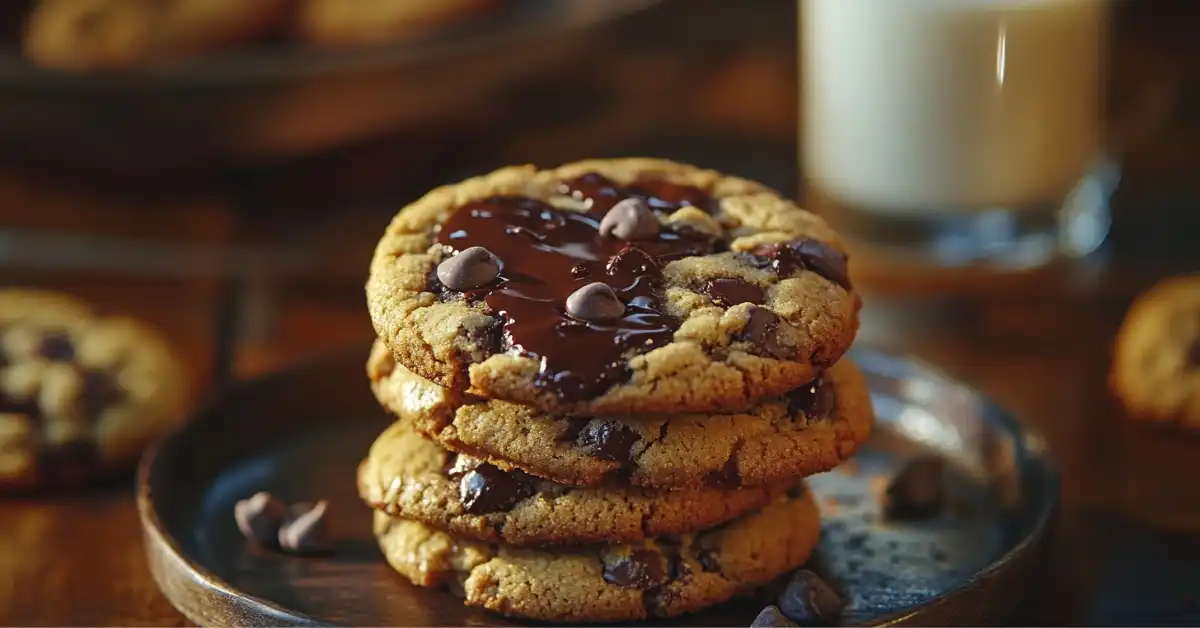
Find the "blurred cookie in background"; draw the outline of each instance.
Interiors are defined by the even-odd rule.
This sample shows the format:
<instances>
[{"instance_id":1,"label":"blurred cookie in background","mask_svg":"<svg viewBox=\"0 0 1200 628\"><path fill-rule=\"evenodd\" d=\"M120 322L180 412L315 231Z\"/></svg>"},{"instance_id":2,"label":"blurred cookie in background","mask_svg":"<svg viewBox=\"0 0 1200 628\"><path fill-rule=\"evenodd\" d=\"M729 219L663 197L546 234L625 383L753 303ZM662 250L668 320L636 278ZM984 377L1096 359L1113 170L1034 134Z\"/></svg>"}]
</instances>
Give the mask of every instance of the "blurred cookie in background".
<instances>
[{"instance_id":1,"label":"blurred cookie in background","mask_svg":"<svg viewBox=\"0 0 1200 628\"><path fill-rule=\"evenodd\" d=\"M296 19L296 34L299 39L315 44L329 46L377 43L415 38L478 16L500 5L499 0L359 0L355 1L337 0L301 0Z\"/></svg>"},{"instance_id":2,"label":"blurred cookie in background","mask_svg":"<svg viewBox=\"0 0 1200 628\"><path fill-rule=\"evenodd\" d=\"M159 333L127 316L98 316L87 305L71 297L55 293L17 289L0 289L0 490L24 490L55 487L73 487L132 468L145 447L184 416L188 386L182 367Z\"/></svg>"},{"instance_id":3,"label":"blurred cookie in background","mask_svg":"<svg viewBox=\"0 0 1200 628\"><path fill-rule=\"evenodd\" d=\"M1175 423L1194 429L1200 429L1200 274L1167 279L1157 284L1138 298L1128 311L1117 335L1109 384L1134 420Z\"/></svg>"},{"instance_id":4,"label":"blurred cookie in background","mask_svg":"<svg viewBox=\"0 0 1200 628\"><path fill-rule=\"evenodd\" d=\"M86 70L135 66L150 62L171 61L226 49L263 38L280 30L290 16L296 0L39 0L30 13L26 23L23 44L24 55L37 65L64 70Z\"/></svg>"}]
</instances>

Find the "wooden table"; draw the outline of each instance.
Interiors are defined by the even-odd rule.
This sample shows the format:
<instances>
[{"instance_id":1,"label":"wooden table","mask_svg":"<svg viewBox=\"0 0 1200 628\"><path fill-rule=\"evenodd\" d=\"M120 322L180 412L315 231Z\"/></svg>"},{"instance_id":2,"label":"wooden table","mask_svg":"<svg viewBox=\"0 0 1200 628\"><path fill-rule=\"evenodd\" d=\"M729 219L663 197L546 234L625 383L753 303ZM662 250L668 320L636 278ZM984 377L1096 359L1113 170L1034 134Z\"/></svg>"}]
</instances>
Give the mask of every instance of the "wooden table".
<instances>
[{"instance_id":1,"label":"wooden table","mask_svg":"<svg viewBox=\"0 0 1200 628\"><path fill-rule=\"evenodd\" d=\"M115 195L77 188L53 177L0 173L0 229L13 245L0 247L3 282L68 289L109 308L131 311L164 327L187 358L198 395L213 394L229 380L254 376L305 356L371 336L360 289L370 248L394 207L438 180L518 159L552 163L590 154L658 153L734 171L792 190L795 183L795 71L792 2L765 2L763 11L737 14L754 38L725 36L715 43L668 37L662 23L642 27L661 36L656 47L628 32L613 35L618 53L604 56L606 103L557 101L535 86L519 97L559 112L557 119L507 120L496 136L481 137L479 128L458 131L468 147L486 146L487 152L452 152L434 169L415 171L396 138L360 150L211 181L181 194ZM976 283L934 293L923 275L856 260L854 271L867 299L863 340L909 351L976 385L1044 436L1062 470L1062 507L1050 561L1039 595L1016 612L1015 621L1044 624L1200 623L1200 437L1138 427L1123 421L1104 384L1113 332L1131 297L1157 279L1175 272L1200 270L1200 187L1191 176L1200 170L1200 107L1193 106L1200 75L1181 56L1155 48L1171 38L1133 18L1130 33L1154 33L1125 56L1160 70L1172 106L1163 126L1128 147L1125 181L1118 195L1114 235L1098 258L1015 280ZM160 595L147 570L128 480L81 495L8 499L0 504L0 625L175 625L187 623ZM732 15L717 2L694 3L693 18L705 24ZM376 190L375 199L348 201L350 191ZM86 247L69 246L63 235L88 237Z\"/></svg>"}]
</instances>

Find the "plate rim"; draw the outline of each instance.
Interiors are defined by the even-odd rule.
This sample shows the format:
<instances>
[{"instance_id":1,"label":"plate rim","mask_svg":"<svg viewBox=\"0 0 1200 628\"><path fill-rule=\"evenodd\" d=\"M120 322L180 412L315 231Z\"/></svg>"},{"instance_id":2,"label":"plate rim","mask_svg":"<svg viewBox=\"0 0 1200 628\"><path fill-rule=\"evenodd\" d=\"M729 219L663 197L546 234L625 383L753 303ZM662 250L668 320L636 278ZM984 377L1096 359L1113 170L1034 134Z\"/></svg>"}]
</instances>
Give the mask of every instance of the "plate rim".
<instances>
[{"instance_id":1,"label":"plate rim","mask_svg":"<svg viewBox=\"0 0 1200 628\"><path fill-rule=\"evenodd\" d=\"M910 354L900 354L867 344L853 346L846 355L862 366L855 356L866 355L901 361L909 369L954 385L970 393L990 410L988 420L997 421L1015 438L1019 465L1023 471L1032 466L1037 467L1041 482L1040 500L1036 507L1036 514L1028 531L1021 539L1000 556L959 585L924 604L881 617L873 626L897 626L918 618L930 609L946 604L952 596L960 596L981 589L989 581L1007 574L1009 566L1023 560L1034 559L1046 542L1060 507L1061 478L1057 467L1044 447L1045 440L1040 431L1017 421L1014 414L977 388L927 361Z\"/></svg>"},{"instance_id":2,"label":"plate rim","mask_svg":"<svg viewBox=\"0 0 1200 628\"><path fill-rule=\"evenodd\" d=\"M136 478L136 502L143 535L144 550L156 585L176 610L198 625L210 625L214 618L194 608L195 595L201 595L210 602L220 602L231 610L249 606L257 615L290 625L307 626L339 626L237 589L188 556L162 523L152 487L152 478L165 452L174 447L192 430L204 424L199 419L217 412L222 406L243 393L284 381L350 353L361 354L363 349L357 343L297 362L286 368L254 378L238 381L220 393L211 396L189 413L189 419L152 446L139 461ZM1044 441L1038 431L1018 422L1013 414L974 387L920 358L866 345L857 345L846 355L861 365L860 356L871 356L899 362L913 372L949 383L972 394L989 410L987 420L996 421L1015 438L1018 465L1024 474L1032 465L1038 473L1040 488L1038 502L1030 506L1036 513L1026 534L1000 556L957 586L926 603L873 619L870 626L894 626L920 619L931 610L942 606L952 599L981 590L987 583L1011 573L1009 567L1020 562L1035 559L1048 537L1059 508L1060 496L1060 477L1056 466L1043 445ZM169 581L172 577L189 581L193 596L184 595ZM175 569L175 574L164 573L165 569Z\"/></svg>"}]
</instances>

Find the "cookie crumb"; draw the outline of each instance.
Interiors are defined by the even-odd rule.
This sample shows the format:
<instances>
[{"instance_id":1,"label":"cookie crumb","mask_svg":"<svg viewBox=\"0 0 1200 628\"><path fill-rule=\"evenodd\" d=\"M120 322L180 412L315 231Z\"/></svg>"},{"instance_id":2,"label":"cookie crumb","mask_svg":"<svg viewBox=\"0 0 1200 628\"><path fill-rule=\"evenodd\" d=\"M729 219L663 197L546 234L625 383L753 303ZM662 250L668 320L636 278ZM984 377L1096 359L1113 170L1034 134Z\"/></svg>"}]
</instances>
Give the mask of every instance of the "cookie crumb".
<instances>
[{"instance_id":1,"label":"cookie crumb","mask_svg":"<svg viewBox=\"0 0 1200 628\"><path fill-rule=\"evenodd\" d=\"M888 520L916 521L932 518L942 510L944 499L943 478L945 463L941 457L926 455L909 460L892 479L884 494L884 513Z\"/></svg>"}]
</instances>

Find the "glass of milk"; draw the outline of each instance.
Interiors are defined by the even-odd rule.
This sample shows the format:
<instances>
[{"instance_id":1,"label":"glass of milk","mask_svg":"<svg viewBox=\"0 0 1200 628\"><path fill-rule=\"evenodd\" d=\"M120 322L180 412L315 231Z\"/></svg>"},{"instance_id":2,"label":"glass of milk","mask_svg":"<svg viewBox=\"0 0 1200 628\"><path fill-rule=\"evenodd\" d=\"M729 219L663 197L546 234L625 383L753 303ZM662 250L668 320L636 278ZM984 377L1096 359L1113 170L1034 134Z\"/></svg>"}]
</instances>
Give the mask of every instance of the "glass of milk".
<instances>
[{"instance_id":1,"label":"glass of milk","mask_svg":"<svg viewBox=\"0 0 1200 628\"><path fill-rule=\"evenodd\" d=\"M807 195L850 240L928 259L943 265L989 264L1020 267L1038 266L1061 255L1082 256L1100 246L1109 229L1108 198L1117 177L1104 152L1102 97L1108 7L1105 0L800 0L801 156Z\"/></svg>"}]
</instances>

